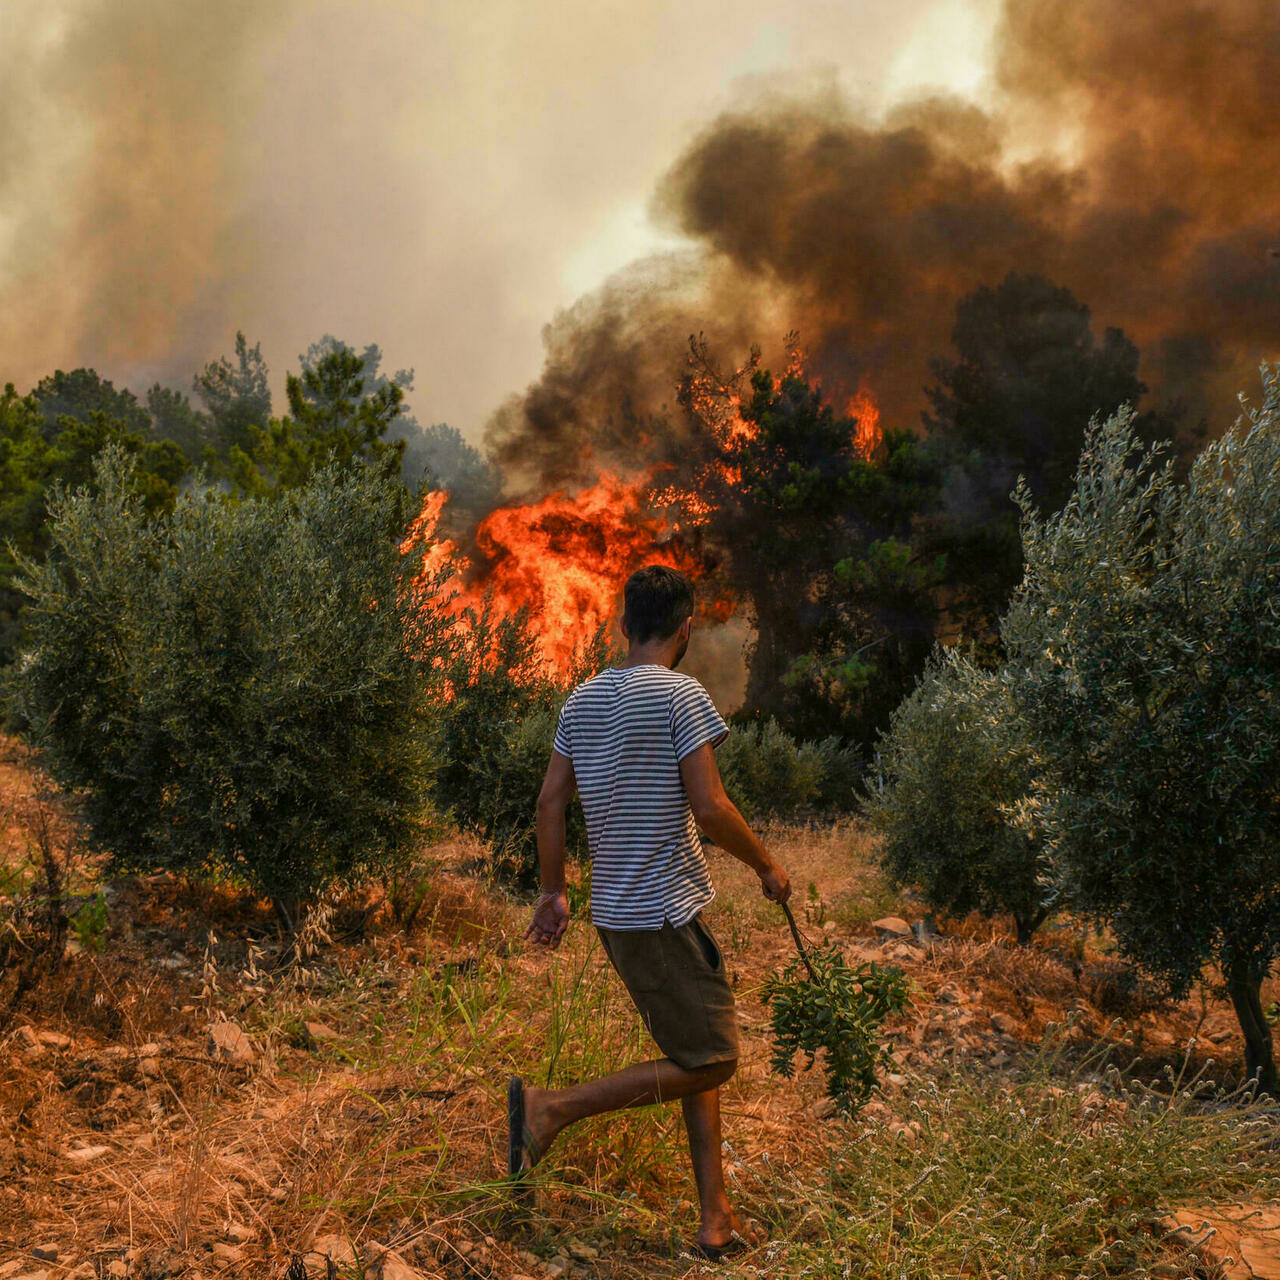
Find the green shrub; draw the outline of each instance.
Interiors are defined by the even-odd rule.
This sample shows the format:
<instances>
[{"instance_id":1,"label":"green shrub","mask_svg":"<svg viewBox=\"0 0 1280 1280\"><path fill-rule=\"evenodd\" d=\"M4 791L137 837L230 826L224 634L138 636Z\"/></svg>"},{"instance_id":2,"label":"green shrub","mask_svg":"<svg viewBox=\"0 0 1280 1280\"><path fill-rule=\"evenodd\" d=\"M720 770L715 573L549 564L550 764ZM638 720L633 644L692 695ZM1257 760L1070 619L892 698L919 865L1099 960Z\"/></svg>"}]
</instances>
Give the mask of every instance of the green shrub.
<instances>
[{"instance_id":1,"label":"green shrub","mask_svg":"<svg viewBox=\"0 0 1280 1280\"><path fill-rule=\"evenodd\" d=\"M1072 496L1059 514L1036 515L1025 489L1019 491L1026 576L1001 626L1008 659L1002 674L1044 768L1022 813L1028 823L1044 829L1056 872L1079 908L1108 921L1123 953L1177 995L1185 992L1211 962L1220 968L1245 1036L1247 1075L1280 1096L1280 1077L1259 991L1280 956L1280 881L1275 853L1280 842L1280 715L1280 373L1267 369L1264 404L1199 454L1184 484L1159 449L1143 449L1128 411L1090 429Z\"/></svg>"},{"instance_id":2,"label":"green shrub","mask_svg":"<svg viewBox=\"0 0 1280 1280\"><path fill-rule=\"evenodd\" d=\"M899 969L870 962L850 969L837 945L833 943L808 949L808 966L798 954L781 974L770 974L763 986L762 999L770 1008L774 1049L771 1070L787 1079L793 1075L796 1052L807 1054L807 1067L812 1067L818 1052L823 1051L828 1095L842 1114L852 1117L871 1094L877 1082L877 1069L887 1055L877 1035L884 1018L904 1010L908 996L907 978Z\"/></svg>"},{"instance_id":3,"label":"green shrub","mask_svg":"<svg viewBox=\"0 0 1280 1280\"><path fill-rule=\"evenodd\" d=\"M819 780L814 800L817 808L828 814L850 813L858 807L860 787L865 771L863 756L856 748L846 745L840 737L832 736L815 742L803 744L801 751L812 753L816 760Z\"/></svg>"},{"instance_id":4,"label":"green shrub","mask_svg":"<svg viewBox=\"0 0 1280 1280\"><path fill-rule=\"evenodd\" d=\"M108 450L97 463L96 488L57 493L51 505L52 554L46 564L24 563L23 589L30 595L30 644L20 663L16 692L49 769L60 785L80 795L90 841L117 869L232 873L272 900L285 927L293 929L303 904L332 882L380 867L404 855L418 835L434 753L430 695L448 619L408 590L425 547L403 556L397 545L404 514L404 489L360 463L321 469L302 487L277 500L234 503L194 494L181 497L172 514L148 521L133 483L133 466L120 450Z\"/></svg>"},{"instance_id":5,"label":"green shrub","mask_svg":"<svg viewBox=\"0 0 1280 1280\"><path fill-rule=\"evenodd\" d=\"M821 774L821 761L813 750L806 751L770 717L763 721L751 721L734 725L729 736L717 751L717 760L726 791L746 817L753 818L792 813L812 802L818 792Z\"/></svg>"},{"instance_id":6,"label":"green shrub","mask_svg":"<svg viewBox=\"0 0 1280 1280\"><path fill-rule=\"evenodd\" d=\"M1026 943L1048 914L1041 843L1013 820L1012 811L1032 784L1032 761L1012 705L998 678L954 649L936 652L913 693L897 708L879 745L881 788L870 792L867 808L870 819L882 836L882 865L896 884L918 884L931 907L958 915L976 911L988 916L1004 913L1014 916L1019 943Z\"/></svg>"}]
</instances>

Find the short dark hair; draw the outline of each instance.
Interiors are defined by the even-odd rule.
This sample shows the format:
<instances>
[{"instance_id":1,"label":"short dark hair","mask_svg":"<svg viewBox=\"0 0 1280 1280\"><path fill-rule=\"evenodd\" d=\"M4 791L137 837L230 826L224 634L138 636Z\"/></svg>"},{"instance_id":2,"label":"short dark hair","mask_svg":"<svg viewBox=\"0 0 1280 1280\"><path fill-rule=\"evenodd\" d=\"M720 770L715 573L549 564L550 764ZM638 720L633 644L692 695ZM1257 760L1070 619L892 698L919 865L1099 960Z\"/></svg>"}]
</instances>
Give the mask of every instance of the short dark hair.
<instances>
[{"instance_id":1,"label":"short dark hair","mask_svg":"<svg viewBox=\"0 0 1280 1280\"><path fill-rule=\"evenodd\" d=\"M646 565L632 574L624 586L624 619L631 643L643 643L654 638L665 639L675 635L685 619L691 616L694 610L694 596L692 584L685 574L662 565Z\"/></svg>"}]
</instances>

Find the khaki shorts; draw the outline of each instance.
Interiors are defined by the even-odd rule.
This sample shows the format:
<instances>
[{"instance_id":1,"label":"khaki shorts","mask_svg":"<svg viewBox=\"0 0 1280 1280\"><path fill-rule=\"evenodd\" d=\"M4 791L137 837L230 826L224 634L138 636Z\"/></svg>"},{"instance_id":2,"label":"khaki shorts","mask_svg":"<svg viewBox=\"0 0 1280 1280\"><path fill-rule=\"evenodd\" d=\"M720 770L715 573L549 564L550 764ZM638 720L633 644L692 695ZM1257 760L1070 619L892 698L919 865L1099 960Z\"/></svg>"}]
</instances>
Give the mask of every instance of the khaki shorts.
<instances>
[{"instance_id":1,"label":"khaki shorts","mask_svg":"<svg viewBox=\"0 0 1280 1280\"><path fill-rule=\"evenodd\" d=\"M700 915L678 929L667 922L658 930L615 930L596 926L606 953L629 992L649 1032L666 1057L687 1070L736 1059L739 1054L738 1029L734 998L726 975L722 952Z\"/></svg>"}]
</instances>

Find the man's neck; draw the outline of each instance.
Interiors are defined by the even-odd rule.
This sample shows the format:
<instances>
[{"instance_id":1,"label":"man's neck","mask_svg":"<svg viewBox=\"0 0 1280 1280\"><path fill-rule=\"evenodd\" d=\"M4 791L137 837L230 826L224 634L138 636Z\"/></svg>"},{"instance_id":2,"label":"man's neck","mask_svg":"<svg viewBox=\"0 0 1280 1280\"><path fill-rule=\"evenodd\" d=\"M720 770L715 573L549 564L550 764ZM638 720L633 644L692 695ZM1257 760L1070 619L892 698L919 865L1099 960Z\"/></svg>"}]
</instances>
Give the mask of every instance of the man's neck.
<instances>
[{"instance_id":1,"label":"man's neck","mask_svg":"<svg viewBox=\"0 0 1280 1280\"><path fill-rule=\"evenodd\" d=\"M621 668L627 668L645 665L655 665L665 667L669 669L673 668L679 645L678 637L663 641L653 641L631 646Z\"/></svg>"}]
</instances>

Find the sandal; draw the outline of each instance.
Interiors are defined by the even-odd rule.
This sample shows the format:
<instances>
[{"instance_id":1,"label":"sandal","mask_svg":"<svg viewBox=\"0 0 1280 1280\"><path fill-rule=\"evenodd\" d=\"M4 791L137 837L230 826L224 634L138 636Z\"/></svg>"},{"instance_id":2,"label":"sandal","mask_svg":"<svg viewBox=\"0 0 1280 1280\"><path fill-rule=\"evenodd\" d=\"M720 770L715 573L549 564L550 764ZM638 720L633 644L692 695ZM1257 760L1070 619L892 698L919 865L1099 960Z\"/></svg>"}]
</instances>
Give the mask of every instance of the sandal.
<instances>
[{"instance_id":1,"label":"sandal","mask_svg":"<svg viewBox=\"0 0 1280 1280\"><path fill-rule=\"evenodd\" d=\"M518 1076L509 1079L507 1095L508 1115L508 1176L514 1180L524 1178L540 1160L542 1152L526 1124L524 1108L524 1084Z\"/></svg>"},{"instance_id":2,"label":"sandal","mask_svg":"<svg viewBox=\"0 0 1280 1280\"><path fill-rule=\"evenodd\" d=\"M733 1230L728 1240L722 1245L716 1246L704 1244L696 1240L690 1245L690 1253L695 1257L715 1263L725 1258L747 1250L753 1247L750 1241L743 1237L737 1230Z\"/></svg>"}]
</instances>

